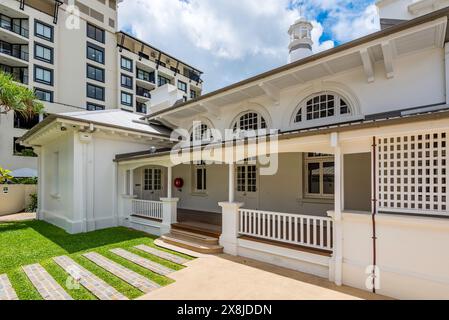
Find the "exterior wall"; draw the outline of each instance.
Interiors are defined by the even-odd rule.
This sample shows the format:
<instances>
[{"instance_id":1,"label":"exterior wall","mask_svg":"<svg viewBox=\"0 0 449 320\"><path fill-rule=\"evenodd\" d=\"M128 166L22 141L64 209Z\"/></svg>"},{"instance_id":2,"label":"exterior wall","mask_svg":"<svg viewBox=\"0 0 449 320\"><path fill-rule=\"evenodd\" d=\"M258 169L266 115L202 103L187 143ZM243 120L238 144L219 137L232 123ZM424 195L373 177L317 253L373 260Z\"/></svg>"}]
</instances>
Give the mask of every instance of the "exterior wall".
<instances>
[{"instance_id":1,"label":"exterior wall","mask_svg":"<svg viewBox=\"0 0 449 320\"><path fill-rule=\"evenodd\" d=\"M449 269L449 255L447 248L449 241L449 223L446 219L378 214L376 219L377 235L377 259L380 272L380 288L377 293L401 299L449 299L449 279L447 270ZM366 214L343 213L343 284L367 290L365 284L367 279L366 268L372 264L372 229L371 216Z\"/></svg>"},{"instance_id":2,"label":"exterior wall","mask_svg":"<svg viewBox=\"0 0 449 320\"><path fill-rule=\"evenodd\" d=\"M279 105L263 96L233 104L221 106L227 112L212 112L199 116L184 118L180 122L170 118L177 125L183 128L191 129L194 121L201 121L221 131L231 128L233 123L241 113L252 110L260 113L265 119L269 128L278 129L288 131L334 123L338 121L346 121L358 119L375 114L442 103L446 102L445 57L444 48L434 48L419 51L394 60L394 78L386 79L383 61L374 63L375 81L369 83L362 67L355 68L348 71L335 74L316 81L307 82L281 90ZM300 124L292 123L299 105L312 95L323 91L334 92L349 100L352 108L353 115L339 119L331 118L306 121Z\"/></svg>"},{"instance_id":3,"label":"exterior wall","mask_svg":"<svg viewBox=\"0 0 449 320\"><path fill-rule=\"evenodd\" d=\"M376 3L379 9L380 19L396 19L407 20L412 19L417 17L431 12L445 7L449 5L449 1L445 0L381 0Z\"/></svg>"},{"instance_id":4,"label":"exterior wall","mask_svg":"<svg viewBox=\"0 0 449 320\"><path fill-rule=\"evenodd\" d=\"M29 205L30 201L30 195L36 192L36 185L0 185L0 216L15 213L21 212ZM7 193L2 192L4 188L8 189Z\"/></svg>"},{"instance_id":5,"label":"exterior wall","mask_svg":"<svg viewBox=\"0 0 449 320\"><path fill-rule=\"evenodd\" d=\"M344 160L344 208L347 210L353 210L371 212L371 153L364 153L362 154L353 154L345 155Z\"/></svg>"},{"instance_id":6,"label":"exterior wall","mask_svg":"<svg viewBox=\"0 0 449 320\"><path fill-rule=\"evenodd\" d=\"M300 153L279 154L279 166L277 174L273 176L259 176L257 200L245 204L243 208L289 213L293 213L325 216L327 211L333 208L333 200L313 199L308 199L303 196L303 155ZM173 168L173 178L183 178L185 185L181 190L174 189L173 196L180 199L178 204L179 208L210 212L214 212L221 213L221 209L217 203L227 201L228 193L228 167L225 165L211 165L207 166L207 185L208 190L207 194L195 194L193 191L193 175L191 165L181 165ZM246 202L238 197L235 198L239 201Z\"/></svg>"},{"instance_id":7,"label":"exterior wall","mask_svg":"<svg viewBox=\"0 0 449 320\"><path fill-rule=\"evenodd\" d=\"M74 137L72 133L67 132L62 134L56 139L42 147L41 152L41 162L43 167L41 174L41 181L43 193L40 200L41 206L39 210L42 219L58 226L70 232L72 226L75 222L74 197L73 197L75 185L74 182ZM55 153L59 153L59 169L56 173ZM55 178L59 176L58 182L59 186L59 193L55 189Z\"/></svg>"}]
</instances>

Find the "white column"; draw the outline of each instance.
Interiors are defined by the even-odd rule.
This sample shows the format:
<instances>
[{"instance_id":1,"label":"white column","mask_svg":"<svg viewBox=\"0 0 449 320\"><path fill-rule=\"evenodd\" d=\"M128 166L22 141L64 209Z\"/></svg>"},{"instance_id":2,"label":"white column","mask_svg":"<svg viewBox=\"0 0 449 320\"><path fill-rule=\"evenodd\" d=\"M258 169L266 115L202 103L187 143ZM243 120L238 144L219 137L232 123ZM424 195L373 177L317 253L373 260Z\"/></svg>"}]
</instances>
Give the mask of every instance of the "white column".
<instances>
[{"instance_id":1,"label":"white column","mask_svg":"<svg viewBox=\"0 0 449 320\"><path fill-rule=\"evenodd\" d=\"M239 214L239 210L243 205L243 203L226 202L222 202L218 204L222 209L222 233L220 237L219 244L224 247L224 252L233 255L238 255L238 240Z\"/></svg>"},{"instance_id":2,"label":"white column","mask_svg":"<svg viewBox=\"0 0 449 320\"><path fill-rule=\"evenodd\" d=\"M38 220L44 220L43 203L43 196L44 198L43 189L43 155L42 148L40 147L33 147L34 153L38 155L37 161L38 163L37 168L38 166L38 178L37 193L38 199L37 210L36 214Z\"/></svg>"},{"instance_id":3,"label":"white column","mask_svg":"<svg viewBox=\"0 0 449 320\"><path fill-rule=\"evenodd\" d=\"M129 187L130 194L128 194L132 197L134 197L134 169L130 169L129 172L130 170L130 177L129 182L130 186Z\"/></svg>"},{"instance_id":4,"label":"white column","mask_svg":"<svg viewBox=\"0 0 449 320\"><path fill-rule=\"evenodd\" d=\"M161 234L165 234L170 232L172 224L177 223L177 204L179 200L178 198L161 198L161 202L163 203L163 219L161 227Z\"/></svg>"},{"instance_id":5,"label":"white column","mask_svg":"<svg viewBox=\"0 0 449 320\"><path fill-rule=\"evenodd\" d=\"M449 43L446 43L445 46L445 78L446 96L446 104L449 104Z\"/></svg>"},{"instance_id":6,"label":"white column","mask_svg":"<svg viewBox=\"0 0 449 320\"><path fill-rule=\"evenodd\" d=\"M172 198L172 186L173 182L172 173L172 167L168 167L167 170L167 198Z\"/></svg>"},{"instance_id":7,"label":"white column","mask_svg":"<svg viewBox=\"0 0 449 320\"><path fill-rule=\"evenodd\" d=\"M334 275L333 276L334 281L338 286L342 286L342 273L343 251L343 241L342 218L342 213L344 206L344 156L339 141L339 137L337 133L333 133L331 136L331 144L334 149L335 159L335 204L333 222L334 245L332 258Z\"/></svg>"},{"instance_id":8,"label":"white column","mask_svg":"<svg viewBox=\"0 0 449 320\"><path fill-rule=\"evenodd\" d=\"M229 166L229 172L228 176L229 180L229 184L228 197L229 203L233 203L235 200L235 165L234 163L230 163Z\"/></svg>"}]
</instances>

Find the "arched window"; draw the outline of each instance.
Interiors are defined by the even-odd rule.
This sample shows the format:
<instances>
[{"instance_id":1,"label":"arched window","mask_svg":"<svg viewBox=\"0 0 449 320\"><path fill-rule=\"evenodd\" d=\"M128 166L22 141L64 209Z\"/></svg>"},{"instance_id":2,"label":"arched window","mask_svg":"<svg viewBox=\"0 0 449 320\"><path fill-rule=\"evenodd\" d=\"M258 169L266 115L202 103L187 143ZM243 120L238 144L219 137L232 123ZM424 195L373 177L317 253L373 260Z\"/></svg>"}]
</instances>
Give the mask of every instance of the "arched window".
<instances>
[{"instance_id":1,"label":"arched window","mask_svg":"<svg viewBox=\"0 0 449 320\"><path fill-rule=\"evenodd\" d=\"M266 121L262 116L255 112L249 112L240 116L234 124L233 129L235 131L241 130L242 131L248 131L252 130L256 131L260 129L266 129L267 125Z\"/></svg>"},{"instance_id":2,"label":"arched window","mask_svg":"<svg viewBox=\"0 0 449 320\"><path fill-rule=\"evenodd\" d=\"M200 142L202 143L207 142L211 142L213 137L212 134L211 130L207 124L199 123L193 126L190 137L190 141L195 142Z\"/></svg>"},{"instance_id":3,"label":"arched window","mask_svg":"<svg viewBox=\"0 0 449 320\"><path fill-rule=\"evenodd\" d=\"M341 97L335 94L327 93L321 93L309 99L298 111L295 117L295 123L303 122L305 120L313 120L332 117L342 115L349 115L351 112L348 103Z\"/></svg>"}]
</instances>

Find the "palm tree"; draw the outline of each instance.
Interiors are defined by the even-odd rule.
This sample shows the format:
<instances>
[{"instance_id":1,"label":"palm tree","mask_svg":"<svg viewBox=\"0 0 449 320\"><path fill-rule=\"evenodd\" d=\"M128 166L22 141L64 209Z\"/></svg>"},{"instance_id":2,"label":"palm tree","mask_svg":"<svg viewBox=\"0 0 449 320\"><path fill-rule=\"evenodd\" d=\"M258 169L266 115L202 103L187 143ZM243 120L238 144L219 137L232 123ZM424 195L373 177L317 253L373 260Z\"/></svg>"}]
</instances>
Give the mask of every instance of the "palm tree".
<instances>
[{"instance_id":1,"label":"palm tree","mask_svg":"<svg viewBox=\"0 0 449 320\"><path fill-rule=\"evenodd\" d=\"M30 117L43 112L44 106L41 102L38 101L33 91L26 87L16 83L11 75L0 71L0 115L5 114L11 111L15 111L26 117Z\"/></svg>"}]
</instances>

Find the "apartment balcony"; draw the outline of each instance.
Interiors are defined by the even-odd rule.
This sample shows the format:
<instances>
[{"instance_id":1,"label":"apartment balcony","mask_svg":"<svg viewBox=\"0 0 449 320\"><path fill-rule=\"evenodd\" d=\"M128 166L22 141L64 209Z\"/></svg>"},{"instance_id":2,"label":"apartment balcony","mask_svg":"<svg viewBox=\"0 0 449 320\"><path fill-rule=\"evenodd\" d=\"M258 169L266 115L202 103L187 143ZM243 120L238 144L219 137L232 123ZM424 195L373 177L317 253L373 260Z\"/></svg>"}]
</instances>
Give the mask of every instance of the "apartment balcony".
<instances>
[{"instance_id":1,"label":"apartment balcony","mask_svg":"<svg viewBox=\"0 0 449 320\"><path fill-rule=\"evenodd\" d=\"M7 65L13 67L28 67L29 56L28 51L24 49L29 47L24 45L18 44L13 44L0 40L0 64Z\"/></svg>"},{"instance_id":2,"label":"apartment balcony","mask_svg":"<svg viewBox=\"0 0 449 320\"><path fill-rule=\"evenodd\" d=\"M137 69L136 76L136 82L138 86L144 89L151 90L155 88L156 87L155 80L155 76L154 72L148 72L144 70L140 69Z\"/></svg>"},{"instance_id":3,"label":"apartment balcony","mask_svg":"<svg viewBox=\"0 0 449 320\"><path fill-rule=\"evenodd\" d=\"M148 89L137 86L136 91L136 99L139 100L141 101L139 102L146 102L150 100L151 98L151 93Z\"/></svg>"},{"instance_id":4,"label":"apartment balcony","mask_svg":"<svg viewBox=\"0 0 449 320\"><path fill-rule=\"evenodd\" d=\"M136 112L139 113L143 114L147 114L147 108L146 104L138 101L136 101Z\"/></svg>"},{"instance_id":5,"label":"apartment balcony","mask_svg":"<svg viewBox=\"0 0 449 320\"><path fill-rule=\"evenodd\" d=\"M20 67L13 67L6 65L4 65L0 64L0 71L11 75L16 82L27 85L29 83L28 68Z\"/></svg>"},{"instance_id":6,"label":"apartment balcony","mask_svg":"<svg viewBox=\"0 0 449 320\"><path fill-rule=\"evenodd\" d=\"M29 36L29 22L28 17L18 10L14 10L4 5L0 5L0 39L7 42L14 43L27 44Z\"/></svg>"}]
</instances>

